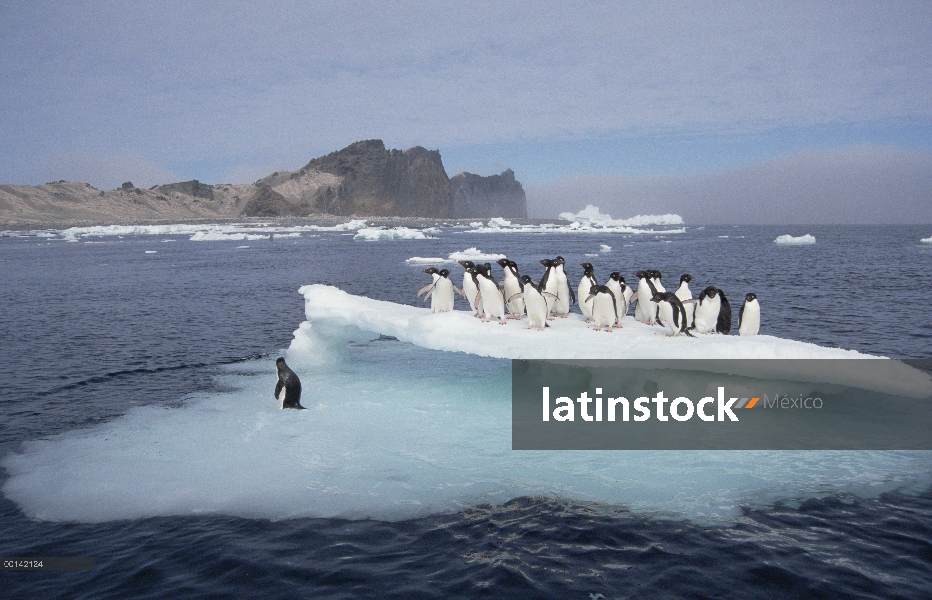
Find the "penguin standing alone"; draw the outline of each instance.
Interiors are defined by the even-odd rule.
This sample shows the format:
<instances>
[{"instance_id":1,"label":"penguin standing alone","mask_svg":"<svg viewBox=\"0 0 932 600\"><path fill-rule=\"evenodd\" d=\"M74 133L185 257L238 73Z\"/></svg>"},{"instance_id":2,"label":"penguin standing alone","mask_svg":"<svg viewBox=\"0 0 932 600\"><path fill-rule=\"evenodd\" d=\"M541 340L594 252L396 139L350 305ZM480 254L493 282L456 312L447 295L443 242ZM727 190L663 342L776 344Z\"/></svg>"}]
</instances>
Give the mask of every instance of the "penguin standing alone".
<instances>
[{"instance_id":1,"label":"penguin standing alone","mask_svg":"<svg viewBox=\"0 0 932 600\"><path fill-rule=\"evenodd\" d=\"M276 386L274 395L281 403L281 409L306 409L300 404L301 390L301 384L297 374L288 367L284 358L279 357L276 361L276 366L278 377L278 382Z\"/></svg>"},{"instance_id":2,"label":"penguin standing alone","mask_svg":"<svg viewBox=\"0 0 932 600\"><path fill-rule=\"evenodd\" d=\"M747 293L745 300L739 313L739 326L738 331L740 336L750 336L757 335L760 327L760 306L755 293Z\"/></svg>"},{"instance_id":3,"label":"penguin standing alone","mask_svg":"<svg viewBox=\"0 0 932 600\"><path fill-rule=\"evenodd\" d=\"M424 270L425 273L433 274L434 280L433 284L424 287L418 292L418 296L425 292L425 301L429 296L431 299L431 307L432 313L445 312L449 312L453 311L454 303L454 291L458 292L463 296L463 292L448 278L450 273L448 269L443 269L438 271L434 266Z\"/></svg>"}]
</instances>

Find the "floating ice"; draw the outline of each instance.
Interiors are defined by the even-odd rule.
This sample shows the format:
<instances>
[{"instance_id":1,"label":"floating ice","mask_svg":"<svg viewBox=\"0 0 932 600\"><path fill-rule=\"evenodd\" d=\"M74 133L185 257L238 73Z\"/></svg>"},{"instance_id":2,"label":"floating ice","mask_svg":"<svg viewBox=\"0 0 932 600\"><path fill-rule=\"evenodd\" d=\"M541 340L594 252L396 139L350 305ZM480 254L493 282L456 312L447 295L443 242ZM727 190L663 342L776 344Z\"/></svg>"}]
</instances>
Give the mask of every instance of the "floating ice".
<instances>
[{"instance_id":1,"label":"floating ice","mask_svg":"<svg viewBox=\"0 0 932 600\"><path fill-rule=\"evenodd\" d=\"M802 236L794 237L788 234L777 237L773 242L780 245L812 245L816 243L816 240L814 236L807 234Z\"/></svg>"},{"instance_id":2,"label":"floating ice","mask_svg":"<svg viewBox=\"0 0 932 600\"><path fill-rule=\"evenodd\" d=\"M216 514L265 519L316 517L403 519L530 495L625 505L634 510L674 512L690 517L716 519L737 516L743 504L843 490L867 495L929 478L928 452L516 452L511 450L510 362L455 352L435 352L397 341L371 341L380 327L426 344L442 345L462 339L459 349L467 351L512 338L533 340L521 347L572 354L571 349L595 343L596 351L631 340L592 332L583 345L578 342L586 327L576 320L557 320L548 332L525 332L517 325L483 324L462 312L430 315L428 310L363 299L321 285L304 288L310 322L301 324L285 357L302 379L306 411L281 411L272 395L276 375L273 357L227 367L217 383L226 391L192 397L181 408L137 407L111 422L28 443L1 462L9 476L1 491L31 519L92 522L160 516ZM716 349L727 338L716 335L699 344ZM728 338L747 351L749 338ZM578 343L560 343L571 332ZM762 346L789 342L773 338ZM837 356L842 351L819 350Z\"/></svg>"},{"instance_id":3,"label":"floating ice","mask_svg":"<svg viewBox=\"0 0 932 600\"><path fill-rule=\"evenodd\" d=\"M511 221L506 220L502 218L496 217L490 219L488 223L488 227L509 227L512 225Z\"/></svg>"},{"instance_id":4,"label":"floating ice","mask_svg":"<svg viewBox=\"0 0 932 600\"><path fill-rule=\"evenodd\" d=\"M154 250L153 250L147 250L146 249L145 254L154 254L158 252Z\"/></svg>"},{"instance_id":5,"label":"floating ice","mask_svg":"<svg viewBox=\"0 0 932 600\"><path fill-rule=\"evenodd\" d=\"M597 257L600 255L596 253L586 253L585 256L588 257Z\"/></svg>"},{"instance_id":6,"label":"floating ice","mask_svg":"<svg viewBox=\"0 0 932 600\"><path fill-rule=\"evenodd\" d=\"M418 265L433 265L438 264L451 263L455 262L455 260L436 257L420 257L417 256L406 259L406 263Z\"/></svg>"},{"instance_id":7,"label":"floating ice","mask_svg":"<svg viewBox=\"0 0 932 600\"><path fill-rule=\"evenodd\" d=\"M600 245L600 252L605 253L611 252L612 251L612 247L608 245L604 244Z\"/></svg>"},{"instance_id":8,"label":"floating ice","mask_svg":"<svg viewBox=\"0 0 932 600\"><path fill-rule=\"evenodd\" d=\"M496 254L484 253L474 246L463 251L450 253L447 257L453 261L467 260L475 262L480 261L495 261L505 257L505 254Z\"/></svg>"},{"instance_id":9,"label":"floating ice","mask_svg":"<svg viewBox=\"0 0 932 600\"><path fill-rule=\"evenodd\" d=\"M638 227L656 225L684 225L682 217L676 214L652 215L640 215L627 219L612 219L611 215L601 213L598 207L587 204L586 208L577 213L565 212L559 215L562 220L598 227Z\"/></svg>"},{"instance_id":10,"label":"floating ice","mask_svg":"<svg viewBox=\"0 0 932 600\"><path fill-rule=\"evenodd\" d=\"M380 227L376 228L364 228L357 231L353 239L360 241L370 241L400 239L417 240L432 239L421 230L399 227L387 229Z\"/></svg>"},{"instance_id":11,"label":"floating ice","mask_svg":"<svg viewBox=\"0 0 932 600\"><path fill-rule=\"evenodd\" d=\"M471 227L476 227L476 228L484 226L483 225L483 223L479 221L474 221L476 222L470 222L469 225Z\"/></svg>"},{"instance_id":12,"label":"floating ice","mask_svg":"<svg viewBox=\"0 0 932 600\"><path fill-rule=\"evenodd\" d=\"M920 241L924 243L932 243L932 237L928 237L930 238L921 239Z\"/></svg>"},{"instance_id":13,"label":"floating ice","mask_svg":"<svg viewBox=\"0 0 932 600\"><path fill-rule=\"evenodd\" d=\"M333 226L303 225L289 226L280 226L264 224L182 224L130 226L114 225L82 227L73 227L57 232L67 241L76 241L80 238L93 237L144 235L187 235L194 236L201 233L199 240L204 241L209 238L214 240L237 239L232 237L222 237L221 234L232 235L262 234L257 239L273 234L279 237L287 237L309 231L320 232L333 232L357 230L366 226L366 220L352 220L347 222ZM207 234L215 234L217 237L211 237Z\"/></svg>"}]
</instances>

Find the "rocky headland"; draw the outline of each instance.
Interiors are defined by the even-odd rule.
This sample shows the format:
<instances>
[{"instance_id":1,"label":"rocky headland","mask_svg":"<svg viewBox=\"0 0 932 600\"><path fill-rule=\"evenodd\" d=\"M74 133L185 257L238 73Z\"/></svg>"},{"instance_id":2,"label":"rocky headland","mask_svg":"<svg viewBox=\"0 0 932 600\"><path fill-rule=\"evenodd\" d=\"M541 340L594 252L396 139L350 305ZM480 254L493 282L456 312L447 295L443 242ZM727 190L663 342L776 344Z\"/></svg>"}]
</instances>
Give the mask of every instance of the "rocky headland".
<instances>
[{"instance_id":1,"label":"rocky headland","mask_svg":"<svg viewBox=\"0 0 932 600\"><path fill-rule=\"evenodd\" d=\"M62 181L36 186L0 185L0 226L18 228L56 225L126 223L153 223L262 218L324 218L328 216L391 218L528 218L525 192L511 170L487 177L464 173L448 178L439 152L418 146L405 150L386 149L382 140L365 140L313 160L297 171L278 171L252 184L227 184L207 185L195 180L140 189L127 182L116 190L98 190L89 184Z\"/></svg>"}]
</instances>

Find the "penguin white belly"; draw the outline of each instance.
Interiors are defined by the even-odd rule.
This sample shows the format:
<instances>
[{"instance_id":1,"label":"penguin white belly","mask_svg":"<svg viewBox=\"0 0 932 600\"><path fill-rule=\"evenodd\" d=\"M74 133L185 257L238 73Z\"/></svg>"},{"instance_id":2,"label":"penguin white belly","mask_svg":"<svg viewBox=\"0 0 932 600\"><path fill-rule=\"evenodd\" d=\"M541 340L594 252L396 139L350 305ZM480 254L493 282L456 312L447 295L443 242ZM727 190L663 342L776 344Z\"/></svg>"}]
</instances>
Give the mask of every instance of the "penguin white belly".
<instances>
[{"instance_id":1,"label":"penguin white belly","mask_svg":"<svg viewBox=\"0 0 932 600\"><path fill-rule=\"evenodd\" d=\"M652 323L655 317L657 308L656 303L651 300L652 294L648 285L645 283L643 286L639 284L637 293L638 295L638 303L635 316L639 321L647 323Z\"/></svg>"},{"instance_id":2,"label":"penguin white belly","mask_svg":"<svg viewBox=\"0 0 932 600\"><path fill-rule=\"evenodd\" d=\"M624 299L624 303L619 306L619 312L622 317L626 316L628 312L628 308L631 302L634 295L634 290L627 285L623 291Z\"/></svg>"},{"instance_id":3,"label":"penguin white belly","mask_svg":"<svg viewBox=\"0 0 932 600\"><path fill-rule=\"evenodd\" d=\"M467 273L464 277L463 284L463 292L474 314L478 312L478 310L476 298L478 293L478 289L470 274Z\"/></svg>"},{"instance_id":4,"label":"penguin white belly","mask_svg":"<svg viewBox=\"0 0 932 600\"><path fill-rule=\"evenodd\" d=\"M521 288L519 280L508 272L504 284L504 294L506 298L511 298L516 294L521 293ZM516 315L520 317L525 311L525 300L519 297L514 299L507 303L507 308L512 315Z\"/></svg>"},{"instance_id":5,"label":"penguin white belly","mask_svg":"<svg viewBox=\"0 0 932 600\"><path fill-rule=\"evenodd\" d=\"M752 336L758 334L760 326L760 306L758 300L745 303L741 314L741 321L739 325L739 335L744 336Z\"/></svg>"},{"instance_id":6,"label":"penguin white belly","mask_svg":"<svg viewBox=\"0 0 932 600\"><path fill-rule=\"evenodd\" d=\"M591 278L585 277L579 282L577 293L577 299L580 309L587 321L592 318L593 300L586 300L590 294L590 290L594 282Z\"/></svg>"},{"instance_id":7,"label":"penguin white belly","mask_svg":"<svg viewBox=\"0 0 932 600\"><path fill-rule=\"evenodd\" d=\"M287 393L287 389L286 387L282 387L277 399L279 402L279 407L277 408L283 409Z\"/></svg>"},{"instance_id":8,"label":"penguin white belly","mask_svg":"<svg viewBox=\"0 0 932 600\"><path fill-rule=\"evenodd\" d=\"M720 298L717 297L713 298L707 298L696 306L693 322L696 330L702 333L706 333L715 329L721 304Z\"/></svg>"},{"instance_id":9,"label":"penguin white belly","mask_svg":"<svg viewBox=\"0 0 932 600\"><path fill-rule=\"evenodd\" d=\"M549 306L545 299L537 290L530 287L530 285L526 285L524 296L525 308L529 318L529 328L536 326L542 329L546 326L546 318L549 311Z\"/></svg>"},{"instance_id":10,"label":"penguin white belly","mask_svg":"<svg viewBox=\"0 0 932 600\"><path fill-rule=\"evenodd\" d=\"M678 328L675 327L673 321L673 306L668 302L658 302L657 316L662 325L671 329L675 334Z\"/></svg>"},{"instance_id":11,"label":"penguin white belly","mask_svg":"<svg viewBox=\"0 0 932 600\"><path fill-rule=\"evenodd\" d=\"M568 314L570 309L570 304L569 287L566 275L562 271L562 269L557 269L557 298L554 304L554 310L557 315L563 316Z\"/></svg>"},{"instance_id":12,"label":"penguin white belly","mask_svg":"<svg viewBox=\"0 0 932 600\"><path fill-rule=\"evenodd\" d=\"M621 288L621 284L617 281L613 279L609 279L606 285L612 292L616 300L616 324L620 326L620 323L626 314L627 305L624 300L624 294Z\"/></svg>"},{"instance_id":13,"label":"penguin white belly","mask_svg":"<svg viewBox=\"0 0 932 600\"><path fill-rule=\"evenodd\" d=\"M692 294L687 284L684 281L676 291L675 294L677 298L684 302L684 311L685 309L687 327L692 327L696 304L694 303L685 304L685 301L692 299Z\"/></svg>"},{"instance_id":14,"label":"penguin white belly","mask_svg":"<svg viewBox=\"0 0 932 600\"><path fill-rule=\"evenodd\" d=\"M504 299L501 292L495 283L484 277L479 277L479 288L482 306L486 319L491 318L498 318L503 321L504 317Z\"/></svg>"},{"instance_id":15,"label":"penguin white belly","mask_svg":"<svg viewBox=\"0 0 932 600\"><path fill-rule=\"evenodd\" d=\"M454 290L453 282L446 277L441 277L436 283L432 298L432 312L449 312L453 311L454 301Z\"/></svg>"},{"instance_id":16,"label":"penguin white belly","mask_svg":"<svg viewBox=\"0 0 932 600\"><path fill-rule=\"evenodd\" d=\"M600 293L595 295L592 301L592 316L597 328L604 326L610 331L617 319L615 304L611 295L604 293Z\"/></svg>"}]
</instances>

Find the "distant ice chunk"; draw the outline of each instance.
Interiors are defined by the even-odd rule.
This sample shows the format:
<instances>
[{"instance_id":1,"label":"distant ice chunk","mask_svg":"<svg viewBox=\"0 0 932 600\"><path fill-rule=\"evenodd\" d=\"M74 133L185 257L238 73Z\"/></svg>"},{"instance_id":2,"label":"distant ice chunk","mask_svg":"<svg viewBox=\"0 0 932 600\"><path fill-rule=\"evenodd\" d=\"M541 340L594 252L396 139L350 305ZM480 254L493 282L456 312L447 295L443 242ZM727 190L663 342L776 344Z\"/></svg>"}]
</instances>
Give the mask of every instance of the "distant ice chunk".
<instances>
[{"instance_id":1,"label":"distant ice chunk","mask_svg":"<svg viewBox=\"0 0 932 600\"><path fill-rule=\"evenodd\" d=\"M511 221L506 220L502 218L495 217L490 219L488 223L488 227L509 227L512 225Z\"/></svg>"},{"instance_id":2,"label":"distant ice chunk","mask_svg":"<svg viewBox=\"0 0 932 600\"><path fill-rule=\"evenodd\" d=\"M201 242L206 241L232 241L255 240L269 239L269 234L226 233L218 231L196 231L189 239L193 241Z\"/></svg>"},{"instance_id":3,"label":"distant ice chunk","mask_svg":"<svg viewBox=\"0 0 932 600\"><path fill-rule=\"evenodd\" d=\"M588 257L597 257L600 255L596 253L586 253L585 256Z\"/></svg>"},{"instance_id":4,"label":"distant ice chunk","mask_svg":"<svg viewBox=\"0 0 932 600\"><path fill-rule=\"evenodd\" d=\"M455 262L451 259L447 259L438 257L421 257L415 256L405 260L406 263L416 265L432 265L450 263Z\"/></svg>"},{"instance_id":5,"label":"distant ice chunk","mask_svg":"<svg viewBox=\"0 0 932 600\"><path fill-rule=\"evenodd\" d=\"M682 217L676 214L650 215L640 215L627 219L612 219L611 215L601 213L599 207L590 204L584 209L577 213L565 212L559 215L562 220L598 227L639 227L655 225L671 226L684 224Z\"/></svg>"},{"instance_id":6,"label":"distant ice chunk","mask_svg":"<svg viewBox=\"0 0 932 600\"><path fill-rule=\"evenodd\" d=\"M470 222L469 225L471 227L482 227L484 223L477 221L473 222Z\"/></svg>"},{"instance_id":7,"label":"distant ice chunk","mask_svg":"<svg viewBox=\"0 0 932 600\"><path fill-rule=\"evenodd\" d=\"M376 228L367 228L359 229L354 236L354 240L361 241L395 240L395 239L416 240L433 239L422 231L405 227L398 227L387 229L380 227Z\"/></svg>"},{"instance_id":8,"label":"distant ice chunk","mask_svg":"<svg viewBox=\"0 0 932 600\"><path fill-rule=\"evenodd\" d=\"M780 245L811 245L816 244L816 240L814 236L808 234L796 237L795 237L788 234L777 237L773 242Z\"/></svg>"},{"instance_id":9,"label":"distant ice chunk","mask_svg":"<svg viewBox=\"0 0 932 600\"><path fill-rule=\"evenodd\" d=\"M600 252L605 253L611 252L612 251L612 247L608 245L602 244L600 246Z\"/></svg>"},{"instance_id":10,"label":"distant ice chunk","mask_svg":"<svg viewBox=\"0 0 932 600\"><path fill-rule=\"evenodd\" d=\"M116 225L74 227L56 232L67 241L78 241L79 238L94 237L148 235L199 235L197 241L215 241L235 239L261 239L271 234L281 237L296 237L305 231L326 232L351 231L366 227L366 220L352 220L347 222L333 226L304 225L282 226L267 224L247 224L241 223L219 224L179 224L128 226ZM234 235L265 234L255 238L244 238L222 237L221 234Z\"/></svg>"},{"instance_id":11,"label":"distant ice chunk","mask_svg":"<svg viewBox=\"0 0 932 600\"><path fill-rule=\"evenodd\" d=\"M921 239L920 241L924 243L932 243L932 237L928 237L930 238Z\"/></svg>"},{"instance_id":12,"label":"distant ice chunk","mask_svg":"<svg viewBox=\"0 0 932 600\"><path fill-rule=\"evenodd\" d=\"M450 253L448 257L451 261L469 260L474 262L481 261L495 261L505 257L505 254L497 254L485 253L474 246L463 251Z\"/></svg>"},{"instance_id":13,"label":"distant ice chunk","mask_svg":"<svg viewBox=\"0 0 932 600\"><path fill-rule=\"evenodd\" d=\"M154 250L153 250L147 250L146 249L145 254L154 254L158 252Z\"/></svg>"}]
</instances>

